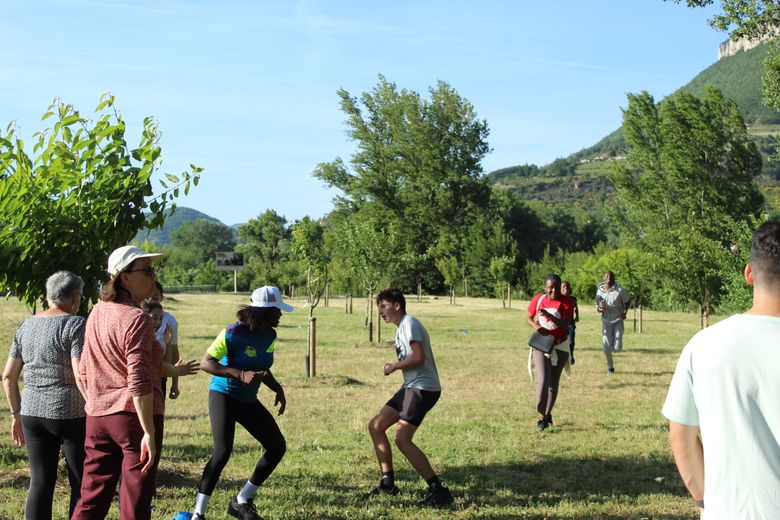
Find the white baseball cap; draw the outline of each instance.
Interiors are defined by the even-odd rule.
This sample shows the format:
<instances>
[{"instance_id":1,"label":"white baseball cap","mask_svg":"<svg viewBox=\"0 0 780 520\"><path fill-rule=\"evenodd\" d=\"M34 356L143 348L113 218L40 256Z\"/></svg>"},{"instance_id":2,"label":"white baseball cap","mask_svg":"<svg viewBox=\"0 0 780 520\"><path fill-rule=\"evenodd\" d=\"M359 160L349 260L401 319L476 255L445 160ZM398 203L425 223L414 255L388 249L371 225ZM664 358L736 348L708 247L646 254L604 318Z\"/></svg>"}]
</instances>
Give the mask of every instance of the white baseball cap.
<instances>
[{"instance_id":1,"label":"white baseball cap","mask_svg":"<svg viewBox=\"0 0 780 520\"><path fill-rule=\"evenodd\" d=\"M284 303L282 295L277 287L271 286L264 286L254 290L252 294L250 306L255 307L264 307L262 308L275 307L283 311L289 312L293 310L293 306Z\"/></svg>"},{"instance_id":2,"label":"white baseball cap","mask_svg":"<svg viewBox=\"0 0 780 520\"><path fill-rule=\"evenodd\" d=\"M131 264L135 260L141 258L150 258L152 262L158 261L164 255L159 253L147 253L135 246L128 245L119 248L113 251L108 258L107 271L112 276L116 276Z\"/></svg>"}]
</instances>

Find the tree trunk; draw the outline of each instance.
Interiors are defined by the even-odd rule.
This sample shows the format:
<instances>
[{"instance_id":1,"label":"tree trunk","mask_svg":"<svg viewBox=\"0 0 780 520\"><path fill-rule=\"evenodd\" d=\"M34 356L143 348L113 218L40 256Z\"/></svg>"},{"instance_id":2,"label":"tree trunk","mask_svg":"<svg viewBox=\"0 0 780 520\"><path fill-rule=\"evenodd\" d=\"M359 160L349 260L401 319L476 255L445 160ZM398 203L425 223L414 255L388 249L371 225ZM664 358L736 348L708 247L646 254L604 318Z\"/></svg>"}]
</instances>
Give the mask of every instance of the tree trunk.
<instances>
[{"instance_id":1,"label":"tree trunk","mask_svg":"<svg viewBox=\"0 0 780 520\"><path fill-rule=\"evenodd\" d=\"M507 284L507 293L508 307L511 308L512 306L512 286L511 284Z\"/></svg>"},{"instance_id":2,"label":"tree trunk","mask_svg":"<svg viewBox=\"0 0 780 520\"><path fill-rule=\"evenodd\" d=\"M417 301L420 302L422 298L422 285L420 280L418 278L417 289Z\"/></svg>"},{"instance_id":3,"label":"tree trunk","mask_svg":"<svg viewBox=\"0 0 780 520\"><path fill-rule=\"evenodd\" d=\"M369 290L367 303L368 327L369 336L368 341L373 343L373 313L371 310L371 304L373 297L373 292Z\"/></svg>"},{"instance_id":4,"label":"tree trunk","mask_svg":"<svg viewBox=\"0 0 780 520\"><path fill-rule=\"evenodd\" d=\"M308 324L308 374L310 378L316 377L316 317L310 317Z\"/></svg>"}]
</instances>

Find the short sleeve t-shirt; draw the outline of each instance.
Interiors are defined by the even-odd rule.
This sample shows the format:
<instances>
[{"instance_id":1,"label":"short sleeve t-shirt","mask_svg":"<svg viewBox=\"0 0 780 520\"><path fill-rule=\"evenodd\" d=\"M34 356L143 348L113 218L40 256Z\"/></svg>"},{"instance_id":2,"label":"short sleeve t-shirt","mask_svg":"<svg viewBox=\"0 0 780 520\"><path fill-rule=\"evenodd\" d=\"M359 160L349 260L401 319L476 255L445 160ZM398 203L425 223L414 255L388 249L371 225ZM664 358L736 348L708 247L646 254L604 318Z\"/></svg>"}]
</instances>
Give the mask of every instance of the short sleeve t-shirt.
<instances>
[{"instance_id":1,"label":"short sleeve t-shirt","mask_svg":"<svg viewBox=\"0 0 780 520\"><path fill-rule=\"evenodd\" d=\"M428 333L418 319L405 314L397 328L395 343L396 354L399 361L407 359L412 353L411 342L417 341L422 343L426 360L422 364L402 370L403 374L405 387L429 391L440 391L441 387Z\"/></svg>"},{"instance_id":2,"label":"short sleeve t-shirt","mask_svg":"<svg viewBox=\"0 0 780 520\"><path fill-rule=\"evenodd\" d=\"M165 341L165 331L168 326L170 326L172 331L171 344L174 345L179 345L178 332L178 323L174 316L163 310L163 318L160 327L155 332L155 337L160 344L164 353L168 347Z\"/></svg>"},{"instance_id":3,"label":"short sleeve t-shirt","mask_svg":"<svg viewBox=\"0 0 780 520\"><path fill-rule=\"evenodd\" d=\"M767 316L735 315L697 333L682 351L673 376L662 412L667 419L679 424L700 428L704 454L705 485L704 498L708 519L732 519L739 518L762 519L777 518L780 510L780 411L777 400L780 395L780 378L778 374L778 350L780 346L780 318Z\"/></svg>"},{"instance_id":4,"label":"short sleeve t-shirt","mask_svg":"<svg viewBox=\"0 0 780 520\"><path fill-rule=\"evenodd\" d=\"M81 356L83 346L85 318L77 316L65 315L61 316L31 316L24 320L15 333L9 354L10 358L21 359L24 365L24 387L22 393L21 415L55 419L69 419L85 417L84 400L77 386L71 360Z\"/></svg>"},{"instance_id":5,"label":"short sleeve t-shirt","mask_svg":"<svg viewBox=\"0 0 780 520\"><path fill-rule=\"evenodd\" d=\"M538 321L540 326L550 331L550 334L560 342L565 340L568 336L568 329L564 328L560 328L553 322L537 312L540 309L544 309L552 315L558 318L564 318L573 321L575 300L568 296L561 295L555 300L550 299L544 294L537 294L531 301L527 309L529 316L534 317L538 315Z\"/></svg>"},{"instance_id":6,"label":"short sleeve t-shirt","mask_svg":"<svg viewBox=\"0 0 780 520\"><path fill-rule=\"evenodd\" d=\"M219 361L221 365L241 370L261 371L271 369L274 359L274 345L276 337L276 330L270 329L260 332L253 332L244 323L237 322L222 331L207 350L208 354ZM239 401L249 403L256 401L260 383L248 385L234 378L214 375L211 379L210 389L227 395Z\"/></svg>"}]
</instances>

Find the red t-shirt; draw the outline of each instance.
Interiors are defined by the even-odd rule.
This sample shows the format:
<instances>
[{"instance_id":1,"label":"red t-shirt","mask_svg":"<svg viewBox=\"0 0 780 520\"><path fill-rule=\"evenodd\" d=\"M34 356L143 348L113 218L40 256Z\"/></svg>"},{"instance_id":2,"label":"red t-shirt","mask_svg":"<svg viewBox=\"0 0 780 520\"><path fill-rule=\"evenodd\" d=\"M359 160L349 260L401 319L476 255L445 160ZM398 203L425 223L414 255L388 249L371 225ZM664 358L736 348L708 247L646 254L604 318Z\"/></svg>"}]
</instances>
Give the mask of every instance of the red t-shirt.
<instances>
[{"instance_id":1,"label":"red t-shirt","mask_svg":"<svg viewBox=\"0 0 780 520\"><path fill-rule=\"evenodd\" d=\"M555 300L550 299L544 294L536 294L529 304L528 309L529 316L533 317L537 315L540 308L546 309L549 313L558 318L564 318L573 321L575 300L568 296L561 295ZM569 330L557 327L552 321L539 314L538 321L541 326L546 329L560 342L566 339Z\"/></svg>"}]
</instances>

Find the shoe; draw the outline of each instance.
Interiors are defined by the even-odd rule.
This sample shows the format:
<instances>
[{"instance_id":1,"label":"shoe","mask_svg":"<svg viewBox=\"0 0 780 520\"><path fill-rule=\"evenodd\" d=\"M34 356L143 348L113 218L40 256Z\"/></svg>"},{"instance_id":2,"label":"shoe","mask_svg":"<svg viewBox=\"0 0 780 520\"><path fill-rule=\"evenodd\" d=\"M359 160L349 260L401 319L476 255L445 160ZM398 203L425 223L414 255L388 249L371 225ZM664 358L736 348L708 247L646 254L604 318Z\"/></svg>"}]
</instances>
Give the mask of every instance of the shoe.
<instances>
[{"instance_id":1,"label":"shoe","mask_svg":"<svg viewBox=\"0 0 780 520\"><path fill-rule=\"evenodd\" d=\"M395 485L391 488L386 488L379 485L363 496L367 499L378 496L383 496L387 495L392 496L398 495L400 493L400 489Z\"/></svg>"},{"instance_id":2,"label":"shoe","mask_svg":"<svg viewBox=\"0 0 780 520\"><path fill-rule=\"evenodd\" d=\"M614 367L609 367L608 369L608 373L611 374L613 374L615 371Z\"/></svg>"},{"instance_id":3,"label":"shoe","mask_svg":"<svg viewBox=\"0 0 780 520\"><path fill-rule=\"evenodd\" d=\"M553 425L553 419L551 414L549 414L545 417L545 421L549 427Z\"/></svg>"},{"instance_id":4,"label":"shoe","mask_svg":"<svg viewBox=\"0 0 780 520\"><path fill-rule=\"evenodd\" d=\"M198 513L194 513L191 518L191 520L206 520L206 516Z\"/></svg>"},{"instance_id":5,"label":"shoe","mask_svg":"<svg viewBox=\"0 0 780 520\"><path fill-rule=\"evenodd\" d=\"M227 513L232 516L241 520L262 520L262 518L257 514L256 509L252 501L245 503L239 503L237 500L237 496L234 496L227 508Z\"/></svg>"},{"instance_id":6,"label":"shoe","mask_svg":"<svg viewBox=\"0 0 780 520\"><path fill-rule=\"evenodd\" d=\"M449 489L441 485L436 491L430 491L423 499L421 503L423 505L435 507L443 507L451 505L453 503L454 499Z\"/></svg>"},{"instance_id":7,"label":"shoe","mask_svg":"<svg viewBox=\"0 0 780 520\"><path fill-rule=\"evenodd\" d=\"M543 418L537 421L537 429L538 431L542 431L546 429L549 425L546 420L547 419Z\"/></svg>"}]
</instances>

